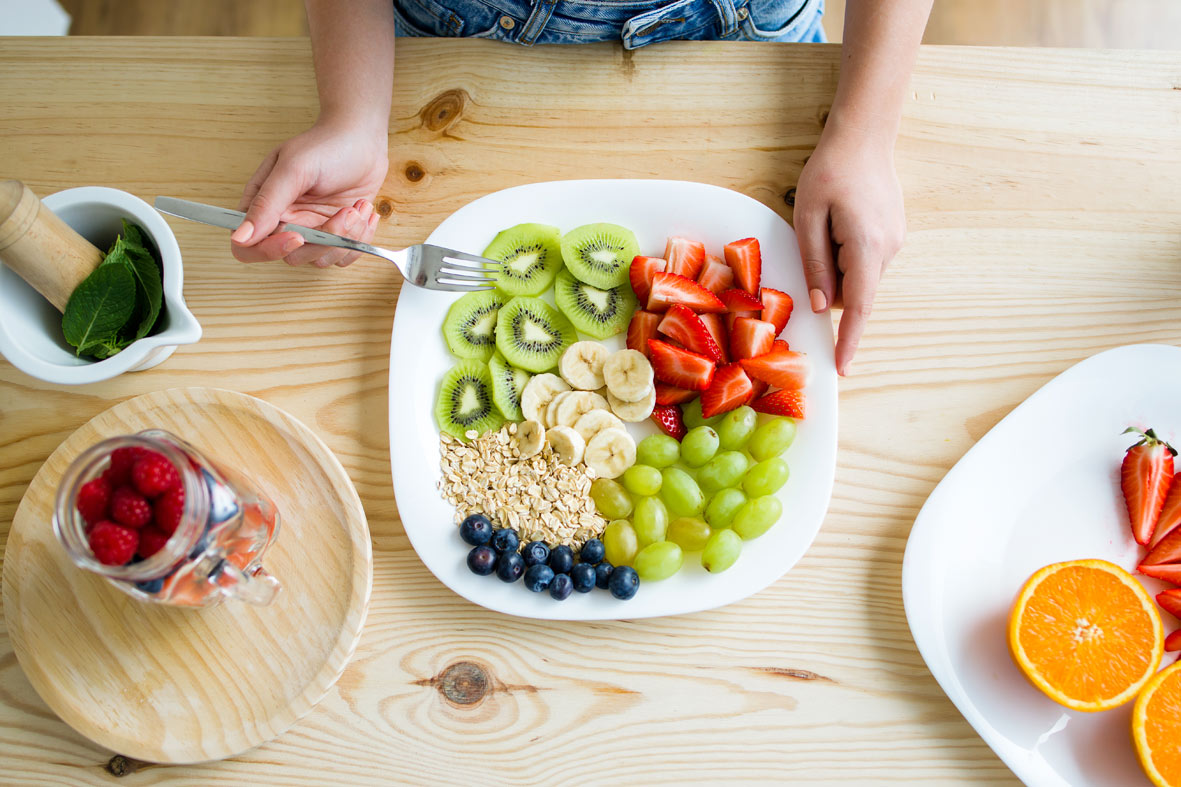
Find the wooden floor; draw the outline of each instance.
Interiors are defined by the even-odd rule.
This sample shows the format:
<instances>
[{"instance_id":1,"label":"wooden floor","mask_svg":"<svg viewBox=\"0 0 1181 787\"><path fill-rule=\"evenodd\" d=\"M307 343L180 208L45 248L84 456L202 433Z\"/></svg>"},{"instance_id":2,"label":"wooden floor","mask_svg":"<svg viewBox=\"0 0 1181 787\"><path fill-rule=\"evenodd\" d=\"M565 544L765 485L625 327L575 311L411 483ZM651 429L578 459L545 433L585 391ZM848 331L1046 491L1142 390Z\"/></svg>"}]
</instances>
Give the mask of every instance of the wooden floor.
<instances>
[{"instance_id":1,"label":"wooden floor","mask_svg":"<svg viewBox=\"0 0 1181 787\"><path fill-rule=\"evenodd\" d=\"M933 44L1173 49L1181 48L1181 0L937 0L923 42ZM302 0L58 0L73 17L72 35L187 35L298 36L307 34ZM825 27L831 41L840 41L846 0L828 0Z\"/></svg>"}]
</instances>

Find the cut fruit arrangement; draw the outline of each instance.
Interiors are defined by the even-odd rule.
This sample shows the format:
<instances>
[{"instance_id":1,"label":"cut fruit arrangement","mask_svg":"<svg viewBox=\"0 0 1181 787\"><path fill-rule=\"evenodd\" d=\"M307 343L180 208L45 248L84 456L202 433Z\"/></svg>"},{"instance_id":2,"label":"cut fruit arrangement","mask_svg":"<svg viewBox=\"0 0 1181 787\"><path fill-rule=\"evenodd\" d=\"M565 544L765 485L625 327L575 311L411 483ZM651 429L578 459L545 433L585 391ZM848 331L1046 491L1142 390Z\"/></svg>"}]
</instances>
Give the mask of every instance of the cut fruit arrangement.
<instances>
[{"instance_id":1,"label":"cut fruit arrangement","mask_svg":"<svg viewBox=\"0 0 1181 787\"><path fill-rule=\"evenodd\" d=\"M511 461L528 461L535 456L583 469L602 525L579 528L580 539L568 546L545 541L555 532L556 503L545 498L531 523L498 521L495 511L456 517L458 524L489 513L489 531L526 534L556 553L602 541L606 557L594 565L612 566L621 577L616 598L631 598L641 580L661 580L679 571L686 552L701 552L701 562L711 573L727 569L737 560L744 539L758 537L779 520L783 507L774 493L788 480L788 466L780 457L795 437L795 419L802 418L809 360L778 337L789 321L793 304L790 295L761 285L762 260L758 241L751 237L725 245L722 258L706 254L704 244L678 237L669 238L663 258L642 256L633 232L614 224L583 225L562 235L557 227L525 223L500 232L483 254L502 263L496 290L466 294L450 306L442 333L458 363L442 378L435 416L442 432L469 442L510 422ZM473 546L468 565L475 574L487 574L518 562L502 549L465 538ZM650 419L664 432L637 444L625 425ZM598 341L626 331L626 349L613 351ZM456 499L445 478L440 485L447 499ZM554 599L569 597L560 578ZM554 307L541 297L552 287ZM759 425L759 413L790 418L775 417ZM506 582L522 575L506 568ZM564 559L550 574L561 577ZM511 553L521 552L519 534ZM497 509L516 512L512 502Z\"/></svg>"}]
</instances>

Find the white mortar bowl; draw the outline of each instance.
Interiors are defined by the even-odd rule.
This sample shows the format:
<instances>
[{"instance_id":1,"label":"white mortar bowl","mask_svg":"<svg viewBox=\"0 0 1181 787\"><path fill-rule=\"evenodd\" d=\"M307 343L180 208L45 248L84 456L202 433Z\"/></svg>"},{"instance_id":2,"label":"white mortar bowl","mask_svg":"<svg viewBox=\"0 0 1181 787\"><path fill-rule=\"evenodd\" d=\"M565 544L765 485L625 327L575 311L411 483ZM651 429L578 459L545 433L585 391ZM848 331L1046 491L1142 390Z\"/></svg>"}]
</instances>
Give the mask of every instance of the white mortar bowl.
<instances>
[{"instance_id":1,"label":"white mortar bowl","mask_svg":"<svg viewBox=\"0 0 1181 787\"><path fill-rule=\"evenodd\" d=\"M107 360L78 359L62 334L61 313L14 272L0 263L0 353L13 365L29 375L48 382L63 385L85 384L110 379L124 372L145 370L162 362L172 354L178 345L198 342L202 328L184 303L182 258L174 234L162 216L146 202L131 194L113 188L89 186L64 190L46 197L41 201L64 222L104 252L111 247L124 219L143 227L161 254L164 305L154 334L138 340Z\"/></svg>"}]
</instances>

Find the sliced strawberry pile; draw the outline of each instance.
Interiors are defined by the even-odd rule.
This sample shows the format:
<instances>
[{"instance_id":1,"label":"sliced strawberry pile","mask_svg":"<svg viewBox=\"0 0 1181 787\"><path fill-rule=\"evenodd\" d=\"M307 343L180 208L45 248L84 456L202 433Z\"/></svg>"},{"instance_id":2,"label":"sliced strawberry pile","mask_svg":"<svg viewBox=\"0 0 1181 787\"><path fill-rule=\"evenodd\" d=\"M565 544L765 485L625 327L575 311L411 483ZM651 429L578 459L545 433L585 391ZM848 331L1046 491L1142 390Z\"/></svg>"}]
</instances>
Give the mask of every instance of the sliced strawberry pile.
<instances>
[{"instance_id":1,"label":"sliced strawberry pile","mask_svg":"<svg viewBox=\"0 0 1181 787\"><path fill-rule=\"evenodd\" d=\"M704 243L676 235L667 239L663 257L635 256L629 270L630 283L642 307L634 313L627 332L627 347L644 353L652 362L656 380L656 409L652 416L663 431L678 437L685 432L679 407L700 396L703 416L712 417L747 404L764 413L804 418L804 389L810 370L807 356L791 350L787 341L777 338L788 326L795 305L789 293L762 286L762 252L757 238L746 238L724 245L722 258L707 253ZM1181 526L1181 496L1179 492L1173 527Z\"/></svg>"}]
</instances>

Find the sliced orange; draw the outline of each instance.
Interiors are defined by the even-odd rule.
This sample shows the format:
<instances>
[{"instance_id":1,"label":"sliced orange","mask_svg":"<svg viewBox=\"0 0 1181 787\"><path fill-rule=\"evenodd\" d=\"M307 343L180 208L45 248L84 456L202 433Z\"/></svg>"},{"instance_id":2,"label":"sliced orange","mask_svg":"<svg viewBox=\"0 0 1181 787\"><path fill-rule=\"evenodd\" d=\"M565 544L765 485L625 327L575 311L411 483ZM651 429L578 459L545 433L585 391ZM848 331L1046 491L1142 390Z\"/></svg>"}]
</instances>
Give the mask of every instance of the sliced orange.
<instances>
[{"instance_id":1,"label":"sliced orange","mask_svg":"<svg viewBox=\"0 0 1181 787\"><path fill-rule=\"evenodd\" d=\"M1106 710L1129 702L1157 670L1163 652L1163 627L1152 598L1132 575L1115 565L1103 560L1079 560L1048 565L1033 574L1019 593L1010 618L1009 645L1015 662L1033 684L1052 699L1069 708L1089 712Z\"/></svg>"},{"instance_id":2,"label":"sliced orange","mask_svg":"<svg viewBox=\"0 0 1181 787\"><path fill-rule=\"evenodd\" d=\"M1181 787L1181 661L1154 675L1138 697L1133 711L1132 734L1144 770L1153 783L1159 787Z\"/></svg>"}]
</instances>

